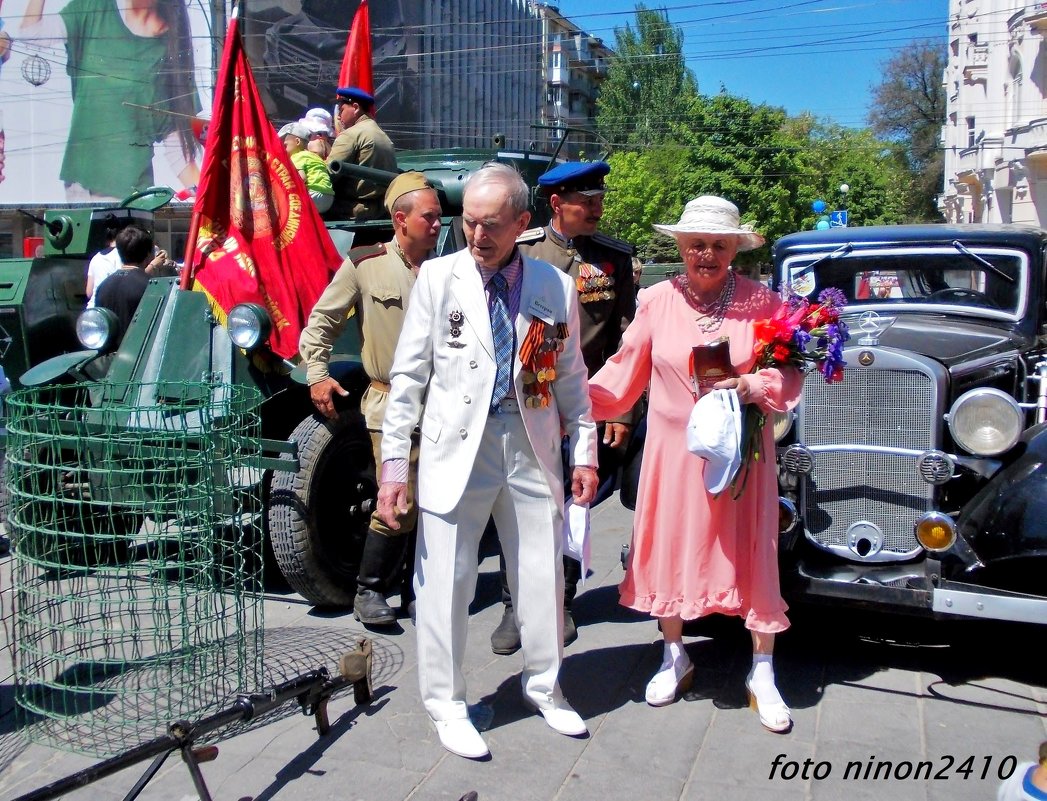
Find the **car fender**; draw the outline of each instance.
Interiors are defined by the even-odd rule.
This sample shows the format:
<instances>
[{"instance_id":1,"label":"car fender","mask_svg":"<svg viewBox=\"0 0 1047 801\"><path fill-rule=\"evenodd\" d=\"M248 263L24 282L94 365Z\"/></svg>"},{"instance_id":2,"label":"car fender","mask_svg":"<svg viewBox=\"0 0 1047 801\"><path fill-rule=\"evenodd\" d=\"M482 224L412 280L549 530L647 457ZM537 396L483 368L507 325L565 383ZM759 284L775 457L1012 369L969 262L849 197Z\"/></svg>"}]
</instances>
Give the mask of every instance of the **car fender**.
<instances>
[{"instance_id":1,"label":"car fender","mask_svg":"<svg viewBox=\"0 0 1047 801\"><path fill-rule=\"evenodd\" d=\"M1024 448L1019 456L995 475L962 510L957 522L960 535L966 540L983 563L1022 556L1047 556L1047 426L1042 424L1029 430L1023 438Z\"/></svg>"},{"instance_id":2,"label":"car fender","mask_svg":"<svg viewBox=\"0 0 1047 801\"><path fill-rule=\"evenodd\" d=\"M85 350L58 355L31 368L20 377L20 382L23 387L37 387L63 383L83 377L82 369L99 356L99 350Z\"/></svg>"}]
</instances>

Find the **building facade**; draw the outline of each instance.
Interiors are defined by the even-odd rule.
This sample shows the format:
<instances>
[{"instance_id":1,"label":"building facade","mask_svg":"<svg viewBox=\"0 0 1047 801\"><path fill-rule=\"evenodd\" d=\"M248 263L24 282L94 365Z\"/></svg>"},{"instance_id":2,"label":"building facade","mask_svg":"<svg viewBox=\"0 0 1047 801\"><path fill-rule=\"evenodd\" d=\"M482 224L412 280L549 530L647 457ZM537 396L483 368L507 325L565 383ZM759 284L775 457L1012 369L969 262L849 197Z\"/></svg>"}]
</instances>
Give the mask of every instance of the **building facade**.
<instances>
[{"instance_id":1,"label":"building facade","mask_svg":"<svg viewBox=\"0 0 1047 801\"><path fill-rule=\"evenodd\" d=\"M541 20L541 51L543 55L545 90L540 119L542 140L547 148L554 147L562 140L566 132L570 131L564 151L573 158L583 153L591 159L603 151L595 130L596 102L600 86L606 78L609 60L613 52L600 38L591 36L561 14L556 6L536 2L535 7Z\"/></svg>"},{"instance_id":2,"label":"building facade","mask_svg":"<svg viewBox=\"0 0 1047 801\"><path fill-rule=\"evenodd\" d=\"M947 115L942 135L945 179L939 207L948 223L1027 223L1047 228L1047 1L1025 2L1018 0L950 0L948 62L944 78L947 95Z\"/></svg>"}]
</instances>

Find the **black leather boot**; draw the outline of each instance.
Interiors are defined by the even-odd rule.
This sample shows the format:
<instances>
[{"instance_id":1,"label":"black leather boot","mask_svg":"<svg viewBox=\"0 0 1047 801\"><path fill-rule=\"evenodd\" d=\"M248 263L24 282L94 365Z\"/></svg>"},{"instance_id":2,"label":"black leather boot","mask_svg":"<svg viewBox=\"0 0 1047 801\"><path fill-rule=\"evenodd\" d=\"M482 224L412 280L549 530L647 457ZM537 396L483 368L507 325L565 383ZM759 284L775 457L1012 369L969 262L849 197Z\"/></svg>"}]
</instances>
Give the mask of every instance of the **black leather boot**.
<instances>
[{"instance_id":1,"label":"black leather boot","mask_svg":"<svg viewBox=\"0 0 1047 801\"><path fill-rule=\"evenodd\" d=\"M508 584L506 565L504 556L500 556L500 578L504 608L502 620L491 636L491 645L493 653L500 655L510 655L518 651L521 647L520 633L516 622L512 599Z\"/></svg>"},{"instance_id":2,"label":"black leather boot","mask_svg":"<svg viewBox=\"0 0 1047 801\"><path fill-rule=\"evenodd\" d=\"M565 555L563 558L565 586L564 599L564 647L577 640L578 632L571 610L581 576L581 562Z\"/></svg>"},{"instance_id":3,"label":"black leather boot","mask_svg":"<svg viewBox=\"0 0 1047 801\"><path fill-rule=\"evenodd\" d=\"M399 564L403 554L404 540L403 536L384 536L374 531L369 531L364 545L359 575L357 582L358 588L354 603L354 617L365 625L390 626L396 623L396 613L387 603L385 597L387 578Z\"/></svg>"}]
</instances>

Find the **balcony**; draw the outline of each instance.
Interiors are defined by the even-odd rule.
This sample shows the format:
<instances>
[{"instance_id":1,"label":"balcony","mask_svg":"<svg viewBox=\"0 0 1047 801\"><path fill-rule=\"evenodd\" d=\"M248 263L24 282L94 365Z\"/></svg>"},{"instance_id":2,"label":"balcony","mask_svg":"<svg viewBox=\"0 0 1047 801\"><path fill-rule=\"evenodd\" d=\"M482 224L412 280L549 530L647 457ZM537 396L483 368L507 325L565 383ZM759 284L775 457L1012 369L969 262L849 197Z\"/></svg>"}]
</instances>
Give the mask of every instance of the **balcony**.
<instances>
[{"instance_id":1,"label":"balcony","mask_svg":"<svg viewBox=\"0 0 1047 801\"><path fill-rule=\"evenodd\" d=\"M1047 33L1047 2L1040 0L1041 1L1029 3L1024 11L1024 20L1035 33L1043 34Z\"/></svg>"},{"instance_id":2,"label":"balcony","mask_svg":"<svg viewBox=\"0 0 1047 801\"><path fill-rule=\"evenodd\" d=\"M963 68L964 78L967 80L985 80L987 71L989 56L989 48L988 44L982 43L969 45L966 50L966 56Z\"/></svg>"}]
</instances>

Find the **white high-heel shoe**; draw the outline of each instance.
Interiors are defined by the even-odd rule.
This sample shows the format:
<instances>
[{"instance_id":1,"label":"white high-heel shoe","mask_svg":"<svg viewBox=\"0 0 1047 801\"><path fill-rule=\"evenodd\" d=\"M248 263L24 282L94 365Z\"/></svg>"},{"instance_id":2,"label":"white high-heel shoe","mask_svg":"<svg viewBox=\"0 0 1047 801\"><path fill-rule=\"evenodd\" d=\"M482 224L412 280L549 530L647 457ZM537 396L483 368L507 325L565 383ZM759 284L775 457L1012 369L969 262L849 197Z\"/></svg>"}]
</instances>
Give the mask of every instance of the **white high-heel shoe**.
<instances>
[{"instance_id":1,"label":"white high-heel shoe","mask_svg":"<svg viewBox=\"0 0 1047 801\"><path fill-rule=\"evenodd\" d=\"M647 685L645 695L646 702L652 706L662 706L670 704L676 699L677 695L686 692L690 687L693 679L694 669L693 663L684 655L683 659L668 660L664 662L659 670Z\"/></svg>"},{"instance_id":2,"label":"white high-heel shoe","mask_svg":"<svg viewBox=\"0 0 1047 801\"><path fill-rule=\"evenodd\" d=\"M765 697L762 701L754 691L752 686L753 670L751 670L745 682L750 708L758 714L760 722L765 728L774 733L786 733L792 728L793 723L790 710L778 692L776 686L772 685L776 699Z\"/></svg>"}]
</instances>

